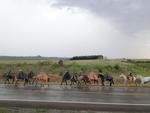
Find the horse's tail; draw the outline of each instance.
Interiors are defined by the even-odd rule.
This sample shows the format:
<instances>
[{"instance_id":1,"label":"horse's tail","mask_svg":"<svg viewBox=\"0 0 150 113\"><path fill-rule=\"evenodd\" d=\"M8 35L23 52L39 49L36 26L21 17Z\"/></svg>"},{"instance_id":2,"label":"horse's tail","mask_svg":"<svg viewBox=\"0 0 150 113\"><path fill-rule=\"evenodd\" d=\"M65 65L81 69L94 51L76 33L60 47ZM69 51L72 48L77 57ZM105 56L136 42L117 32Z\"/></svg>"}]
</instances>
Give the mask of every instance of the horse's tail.
<instances>
[{"instance_id":1,"label":"horse's tail","mask_svg":"<svg viewBox=\"0 0 150 113\"><path fill-rule=\"evenodd\" d=\"M127 83L127 79L126 75L122 74L118 77L121 78L123 78L124 82L125 85Z\"/></svg>"},{"instance_id":2,"label":"horse's tail","mask_svg":"<svg viewBox=\"0 0 150 113\"><path fill-rule=\"evenodd\" d=\"M142 84L140 85L144 84L144 81L142 76L140 75L138 76L137 77L135 81L136 84Z\"/></svg>"}]
</instances>

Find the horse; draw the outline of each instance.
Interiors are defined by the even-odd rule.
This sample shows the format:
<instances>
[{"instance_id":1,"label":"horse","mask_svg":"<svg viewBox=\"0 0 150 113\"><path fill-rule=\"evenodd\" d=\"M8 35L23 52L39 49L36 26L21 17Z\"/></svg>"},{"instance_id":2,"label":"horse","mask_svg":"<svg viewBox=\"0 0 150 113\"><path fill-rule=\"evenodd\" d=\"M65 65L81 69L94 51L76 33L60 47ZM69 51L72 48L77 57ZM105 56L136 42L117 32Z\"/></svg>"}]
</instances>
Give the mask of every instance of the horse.
<instances>
[{"instance_id":1,"label":"horse","mask_svg":"<svg viewBox=\"0 0 150 113\"><path fill-rule=\"evenodd\" d=\"M135 81L136 85L139 84L143 86L145 84L150 82L150 77L144 77L140 75L138 75Z\"/></svg>"},{"instance_id":2,"label":"horse","mask_svg":"<svg viewBox=\"0 0 150 113\"><path fill-rule=\"evenodd\" d=\"M6 83L10 84L10 80L12 80L12 84L15 82L16 78L16 73L14 71L10 70L10 71L3 74L4 81L5 85Z\"/></svg>"},{"instance_id":3,"label":"horse","mask_svg":"<svg viewBox=\"0 0 150 113\"><path fill-rule=\"evenodd\" d=\"M123 82L123 84L127 85L129 83L135 83L136 77L134 76L127 76L123 74L122 74L118 77L120 78L117 78L118 83L119 81Z\"/></svg>"},{"instance_id":4,"label":"horse","mask_svg":"<svg viewBox=\"0 0 150 113\"><path fill-rule=\"evenodd\" d=\"M19 71L19 72L16 76L16 80L15 85L19 84L18 83L18 81L21 81L19 80L24 81L24 87L27 83L31 84L31 79L33 79L34 74L31 70L30 72Z\"/></svg>"},{"instance_id":5,"label":"horse","mask_svg":"<svg viewBox=\"0 0 150 113\"><path fill-rule=\"evenodd\" d=\"M67 86L68 83L67 82L69 79L71 83L70 85L74 85L73 84L78 82L77 76L76 72L75 74L70 74L67 70L67 73L66 71L62 77L61 85L62 85L64 81L65 82Z\"/></svg>"},{"instance_id":6,"label":"horse","mask_svg":"<svg viewBox=\"0 0 150 113\"><path fill-rule=\"evenodd\" d=\"M114 85L114 81L112 76L106 73L106 74L99 73L98 76L98 78L102 79L101 80L102 86L104 86L104 82L107 81L111 82L110 83L110 85L111 87L113 83Z\"/></svg>"},{"instance_id":7,"label":"horse","mask_svg":"<svg viewBox=\"0 0 150 113\"><path fill-rule=\"evenodd\" d=\"M81 82L79 81L84 81L85 85L88 84L86 83L92 84L92 80L93 81L95 85L96 82L98 86L98 78L96 74L92 72L88 74L79 75L77 79L78 79L78 85L81 85Z\"/></svg>"},{"instance_id":8,"label":"horse","mask_svg":"<svg viewBox=\"0 0 150 113\"><path fill-rule=\"evenodd\" d=\"M50 85L48 84L50 81L50 77L44 72L40 72L36 74L33 78L32 84L36 83L36 86L40 81L41 83L41 85L44 86L43 82L44 83L49 85L48 86Z\"/></svg>"}]
</instances>

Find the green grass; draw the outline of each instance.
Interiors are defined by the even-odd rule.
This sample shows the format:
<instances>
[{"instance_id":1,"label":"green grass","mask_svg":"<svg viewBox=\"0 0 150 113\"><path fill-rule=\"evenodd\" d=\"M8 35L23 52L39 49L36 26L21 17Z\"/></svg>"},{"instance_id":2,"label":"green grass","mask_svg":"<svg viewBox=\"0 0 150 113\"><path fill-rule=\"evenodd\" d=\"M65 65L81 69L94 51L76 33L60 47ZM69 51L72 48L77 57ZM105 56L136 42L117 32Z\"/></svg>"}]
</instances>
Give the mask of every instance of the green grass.
<instances>
[{"instance_id":1,"label":"green grass","mask_svg":"<svg viewBox=\"0 0 150 113\"><path fill-rule=\"evenodd\" d=\"M139 75L139 74L147 76L150 75L150 60L143 59L136 59L124 60L120 59L98 60L78 60L74 61L66 60L63 61L63 66L60 66L58 63L59 60L57 59L32 59L18 58L13 59L9 58L6 59L2 58L4 59L0 59L0 76L2 76L4 72L5 72L11 69L18 71L19 69L28 70L32 70L35 72L41 71L45 71L47 73L62 75L66 70L70 70L72 72L88 72L92 71L97 72L97 73L101 71L105 73L107 72L113 75L113 76L117 76L121 74L122 73L127 74L130 72L134 73L135 75Z\"/></svg>"},{"instance_id":2,"label":"green grass","mask_svg":"<svg viewBox=\"0 0 150 113\"><path fill-rule=\"evenodd\" d=\"M31 109L25 108L9 108L11 109L5 108L0 108L0 113L116 113L114 112L109 112L105 111L107 112L103 111L92 111L86 110L88 111L78 110L64 110L50 109L37 109L39 108L35 109L33 109L29 108ZM123 112L118 112L121 113L125 113Z\"/></svg>"}]
</instances>

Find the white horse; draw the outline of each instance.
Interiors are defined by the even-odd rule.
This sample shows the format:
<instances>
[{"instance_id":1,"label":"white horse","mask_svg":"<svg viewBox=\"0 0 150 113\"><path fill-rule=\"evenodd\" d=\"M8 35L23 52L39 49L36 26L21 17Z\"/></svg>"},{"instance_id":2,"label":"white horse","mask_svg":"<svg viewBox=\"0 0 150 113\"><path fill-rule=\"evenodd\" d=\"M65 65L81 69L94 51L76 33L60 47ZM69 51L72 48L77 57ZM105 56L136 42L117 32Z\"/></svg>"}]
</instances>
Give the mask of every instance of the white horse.
<instances>
[{"instance_id":1,"label":"white horse","mask_svg":"<svg viewBox=\"0 0 150 113\"><path fill-rule=\"evenodd\" d=\"M144 77L140 75L136 78L136 82L135 80L136 84L140 84L142 86L147 83L150 82L150 77Z\"/></svg>"},{"instance_id":2,"label":"white horse","mask_svg":"<svg viewBox=\"0 0 150 113\"><path fill-rule=\"evenodd\" d=\"M137 77L133 76L133 80L131 80L127 79L127 76L123 74L122 73L119 77L118 79L117 77L117 81L122 83L127 86L128 83L135 83L136 79L136 78Z\"/></svg>"}]
</instances>

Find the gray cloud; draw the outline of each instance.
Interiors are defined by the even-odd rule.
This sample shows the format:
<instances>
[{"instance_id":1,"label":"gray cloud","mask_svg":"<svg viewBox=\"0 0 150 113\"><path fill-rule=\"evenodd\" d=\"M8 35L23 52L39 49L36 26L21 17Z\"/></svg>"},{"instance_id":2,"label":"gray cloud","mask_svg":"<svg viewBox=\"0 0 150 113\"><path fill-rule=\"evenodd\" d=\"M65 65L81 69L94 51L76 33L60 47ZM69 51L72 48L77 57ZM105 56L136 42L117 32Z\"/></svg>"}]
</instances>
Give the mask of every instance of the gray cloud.
<instances>
[{"instance_id":1,"label":"gray cloud","mask_svg":"<svg viewBox=\"0 0 150 113\"><path fill-rule=\"evenodd\" d=\"M150 29L150 21L149 23L150 17L150 12L149 14L150 9L149 4L150 4L150 0L57 0L57 1L54 5L58 7L66 6L69 7L77 7L86 9L99 16L105 18L110 19L119 30L121 29L124 32L130 33L134 33L145 29Z\"/></svg>"},{"instance_id":2,"label":"gray cloud","mask_svg":"<svg viewBox=\"0 0 150 113\"><path fill-rule=\"evenodd\" d=\"M130 58L150 58L149 50L150 48L150 38L149 7L149 1L139 0L4 0L0 2L0 55L15 55L24 56L37 55L39 54L43 56L67 56L83 55L102 54L108 57L113 58L125 57Z\"/></svg>"}]
</instances>

